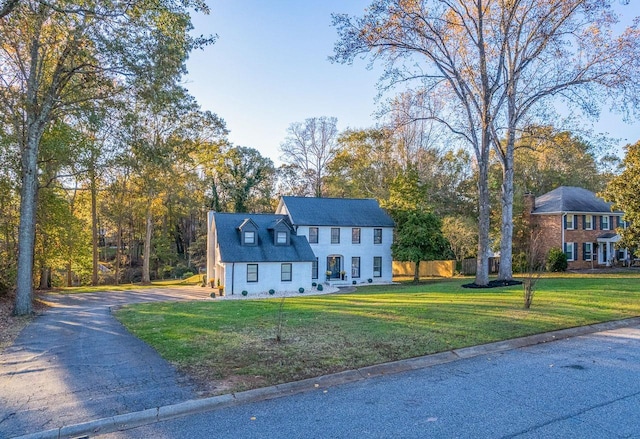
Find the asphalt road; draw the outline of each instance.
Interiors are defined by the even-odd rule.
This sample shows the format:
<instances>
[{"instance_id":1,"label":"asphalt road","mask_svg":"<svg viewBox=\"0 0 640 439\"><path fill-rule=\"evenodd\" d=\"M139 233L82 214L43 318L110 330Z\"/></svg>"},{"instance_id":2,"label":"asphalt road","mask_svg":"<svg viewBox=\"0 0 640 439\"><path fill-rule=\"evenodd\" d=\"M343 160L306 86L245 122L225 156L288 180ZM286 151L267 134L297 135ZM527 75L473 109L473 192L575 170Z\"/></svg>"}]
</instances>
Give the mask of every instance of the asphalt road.
<instances>
[{"instance_id":1,"label":"asphalt road","mask_svg":"<svg viewBox=\"0 0 640 439\"><path fill-rule=\"evenodd\" d=\"M225 408L101 436L108 439L141 438L437 438L640 438L640 327L636 326L451 362L418 370L370 379L276 399Z\"/></svg>"},{"instance_id":2,"label":"asphalt road","mask_svg":"<svg viewBox=\"0 0 640 439\"><path fill-rule=\"evenodd\" d=\"M0 354L0 438L12 437L91 420L174 403L197 397L186 379L180 375L150 347L128 333L124 327L110 315L110 308L127 303L155 301L207 299L207 290L192 287L176 289L158 289L94 294L54 295L46 298L55 305L37 318L22 332L14 345Z\"/></svg>"}]
</instances>

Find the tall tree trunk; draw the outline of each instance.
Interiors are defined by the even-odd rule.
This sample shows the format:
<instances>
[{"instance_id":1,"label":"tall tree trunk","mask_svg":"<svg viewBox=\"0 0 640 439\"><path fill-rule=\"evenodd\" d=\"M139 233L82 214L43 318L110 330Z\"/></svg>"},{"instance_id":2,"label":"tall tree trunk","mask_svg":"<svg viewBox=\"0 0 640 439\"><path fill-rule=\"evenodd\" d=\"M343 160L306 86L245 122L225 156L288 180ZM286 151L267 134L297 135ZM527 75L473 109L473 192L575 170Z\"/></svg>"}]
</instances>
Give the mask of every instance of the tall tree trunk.
<instances>
[{"instance_id":1,"label":"tall tree trunk","mask_svg":"<svg viewBox=\"0 0 640 439\"><path fill-rule=\"evenodd\" d=\"M50 288L51 286L51 282L50 278L51 274L51 268L49 267L43 266L40 270L40 276L39 289L42 290L46 290Z\"/></svg>"},{"instance_id":2,"label":"tall tree trunk","mask_svg":"<svg viewBox=\"0 0 640 439\"><path fill-rule=\"evenodd\" d=\"M18 235L18 252L16 298L14 310L15 315L26 315L32 313L33 270L38 184L37 161L39 145L44 129L45 123L40 120L34 120L34 115L30 114L27 117L27 140L21 157L22 171L22 181L20 207L20 219Z\"/></svg>"},{"instance_id":3,"label":"tall tree trunk","mask_svg":"<svg viewBox=\"0 0 640 439\"><path fill-rule=\"evenodd\" d=\"M92 285L98 285L98 263L99 259L98 254L98 229L97 206L97 197L96 178L94 164L93 160L92 160L90 172L90 181L91 203L92 236Z\"/></svg>"},{"instance_id":4,"label":"tall tree trunk","mask_svg":"<svg viewBox=\"0 0 640 439\"><path fill-rule=\"evenodd\" d=\"M512 261L513 225L513 206L514 190L513 145L508 145L514 141L511 137L508 142L504 159L502 165L503 165L502 204L500 260L498 280L511 280L513 276Z\"/></svg>"},{"instance_id":5,"label":"tall tree trunk","mask_svg":"<svg viewBox=\"0 0 640 439\"><path fill-rule=\"evenodd\" d=\"M122 223L121 218L118 218L117 231L116 243L115 264L115 284L118 285L120 281L120 272L121 250L122 240L121 236L122 232Z\"/></svg>"},{"instance_id":6,"label":"tall tree trunk","mask_svg":"<svg viewBox=\"0 0 640 439\"><path fill-rule=\"evenodd\" d=\"M151 246L151 242L153 225L151 207L150 201L147 206L146 223L146 228L143 257L143 262L142 283L146 284L150 283L150 268Z\"/></svg>"},{"instance_id":7,"label":"tall tree trunk","mask_svg":"<svg viewBox=\"0 0 640 439\"><path fill-rule=\"evenodd\" d=\"M420 261L416 261L414 265L414 282L418 282L419 281Z\"/></svg>"},{"instance_id":8,"label":"tall tree trunk","mask_svg":"<svg viewBox=\"0 0 640 439\"><path fill-rule=\"evenodd\" d=\"M488 179L488 159L481 160L482 157L488 157L488 140L483 139L483 144L481 147L484 152L478 156L478 216L479 220L478 225L478 250L476 271L475 284L480 285L487 285L489 281L489 270L488 263L490 242L489 238L490 218L490 197Z\"/></svg>"}]
</instances>

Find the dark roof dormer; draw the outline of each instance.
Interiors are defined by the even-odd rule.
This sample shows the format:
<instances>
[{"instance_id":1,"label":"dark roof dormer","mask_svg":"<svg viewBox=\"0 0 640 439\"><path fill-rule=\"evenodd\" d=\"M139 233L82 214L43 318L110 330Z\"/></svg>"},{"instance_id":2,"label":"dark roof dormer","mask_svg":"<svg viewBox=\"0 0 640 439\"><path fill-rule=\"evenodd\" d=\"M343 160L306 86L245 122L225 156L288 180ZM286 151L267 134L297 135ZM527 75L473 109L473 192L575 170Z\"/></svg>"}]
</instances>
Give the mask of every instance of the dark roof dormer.
<instances>
[{"instance_id":1,"label":"dark roof dormer","mask_svg":"<svg viewBox=\"0 0 640 439\"><path fill-rule=\"evenodd\" d=\"M291 240L292 228L286 220L281 218L275 221L269 228L273 234L273 242L275 246L290 246Z\"/></svg>"},{"instance_id":2,"label":"dark roof dormer","mask_svg":"<svg viewBox=\"0 0 640 439\"><path fill-rule=\"evenodd\" d=\"M258 228L255 222L247 217L238 227L239 232L240 230L240 237L241 245L246 246L258 246Z\"/></svg>"}]
</instances>

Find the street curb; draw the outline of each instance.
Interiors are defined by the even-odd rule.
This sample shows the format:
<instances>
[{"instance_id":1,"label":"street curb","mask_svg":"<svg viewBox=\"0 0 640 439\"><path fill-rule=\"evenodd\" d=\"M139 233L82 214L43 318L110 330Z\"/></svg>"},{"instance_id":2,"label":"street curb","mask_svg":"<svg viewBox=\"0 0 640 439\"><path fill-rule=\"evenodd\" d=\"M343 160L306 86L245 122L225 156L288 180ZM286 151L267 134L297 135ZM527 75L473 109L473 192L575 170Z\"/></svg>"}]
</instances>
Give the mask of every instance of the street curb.
<instances>
[{"instance_id":1,"label":"street curb","mask_svg":"<svg viewBox=\"0 0 640 439\"><path fill-rule=\"evenodd\" d=\"M278 398L330 387L429 367L484 355L503 352L514 349L633 326L640 325L640 317L570 328L481 345L457 349L425 356L385 363L313 378L235 393L188 401L156 408L109 417L16 437L13 439L66 439L86 437L131 429L137 427L232 406Z\"/></svg>"}]
</instances>

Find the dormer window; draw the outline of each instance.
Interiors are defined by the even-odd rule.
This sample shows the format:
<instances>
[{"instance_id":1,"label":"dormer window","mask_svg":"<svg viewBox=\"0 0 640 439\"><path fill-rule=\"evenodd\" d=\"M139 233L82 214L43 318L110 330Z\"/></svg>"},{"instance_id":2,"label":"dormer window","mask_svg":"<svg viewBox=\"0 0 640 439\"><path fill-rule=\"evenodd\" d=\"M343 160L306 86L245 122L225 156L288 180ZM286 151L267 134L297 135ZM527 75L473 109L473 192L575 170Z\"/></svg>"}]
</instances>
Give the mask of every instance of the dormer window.
<instances>
[{"instance_id":1,"label":"dormer window","mask_svg":"<svg viewBox=\"0 0 640 439\"><path fill-rule=\"evenodd\" d=\"M243 235L244 237L244 241L242 242L246 245L254 245L255 243L255 231L244 231Z\"/></svg>"},{"instance_id":2,"label":"dormer window","mask_svg":"<svg viewBox=\"0 0 640 439\"><path fill-rule=\"evenodd\" d=\"M238 228L240 232L241 245L248 246L258 246L258 228L254 221L248 218L243 221L243 222Z\"/></svg>"},{"instance_id":3,"label":"dormer window","mask_svg":"<svg viewBox=\"0 0 640 439\"><path fill-rule=\"evenodd\" d=\"M286 246L290 245L290 237L293 232L291 228L284 219L278 219L273 225L269 227L269 230L272 231L273 243L276 246Z\"/></svg>"}]
</instances>

